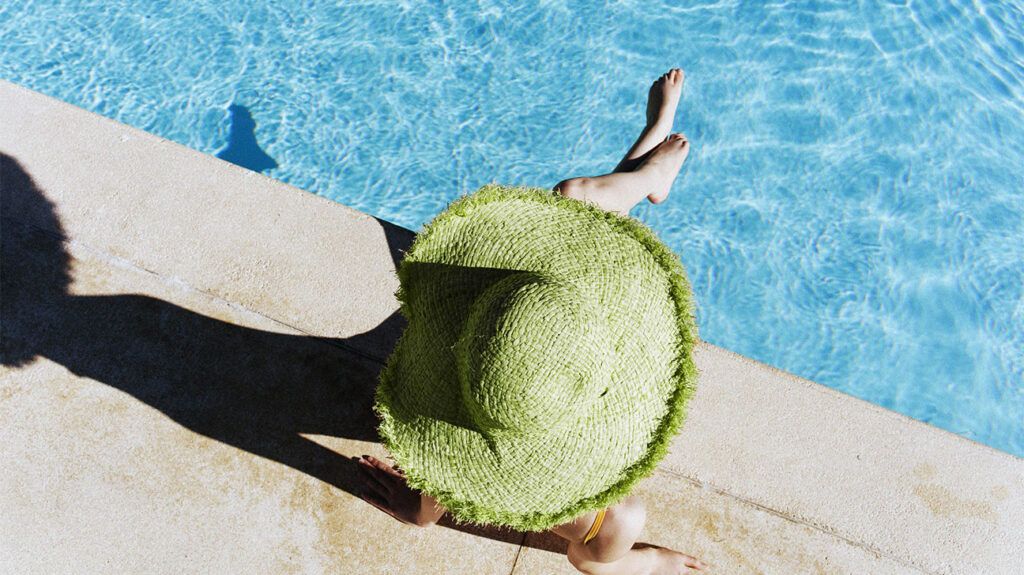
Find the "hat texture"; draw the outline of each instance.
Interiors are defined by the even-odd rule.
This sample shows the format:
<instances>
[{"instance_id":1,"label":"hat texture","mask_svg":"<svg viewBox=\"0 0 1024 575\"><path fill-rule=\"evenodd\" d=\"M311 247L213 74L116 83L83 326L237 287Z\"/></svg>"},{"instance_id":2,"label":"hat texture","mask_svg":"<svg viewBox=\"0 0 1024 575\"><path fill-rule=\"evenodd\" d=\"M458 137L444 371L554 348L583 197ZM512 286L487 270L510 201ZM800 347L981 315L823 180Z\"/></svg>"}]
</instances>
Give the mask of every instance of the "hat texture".
<instances>
[{"instance_id":1,"label":"hat texture","mask_svg":"<svg viewBox=\"0 0 1024 575\"><path fill-rule=\"evenodd\" d=\"M669 442L683 420L685 404L695 388L696 372L691 353L697 334L691 290L679 258L642 222L545 189L491 184L453 202L422 229L398 266L400 312L409 321L381 373L374 406L381 420L378 432L411 486L436 498L459 521L507 526L526 531L544 530L618 501L664 457Z\"/></svg>"}]
</instances>

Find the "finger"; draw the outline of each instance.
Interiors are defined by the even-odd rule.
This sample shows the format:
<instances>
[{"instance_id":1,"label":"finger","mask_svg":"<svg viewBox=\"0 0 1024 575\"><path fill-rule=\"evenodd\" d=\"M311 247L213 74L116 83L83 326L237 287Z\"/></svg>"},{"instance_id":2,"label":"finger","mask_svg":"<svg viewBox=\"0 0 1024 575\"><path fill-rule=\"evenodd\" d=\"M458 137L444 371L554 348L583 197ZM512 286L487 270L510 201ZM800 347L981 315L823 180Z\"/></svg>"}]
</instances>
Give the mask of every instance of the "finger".
<instances>
[{"instance_id":1,"label":"finger","mask_svg":"<svg viewBox=\"0 0 1024 575\"><path fill-rule=\"evenodd\" d=\"M373 485L382 495L389 496L393 491L394 486L390 478L376 468L366 463L359 465L360 472L366 483Z\"/></svg>"},{"instance_id":2,"label":"finger","mask_svg":"<svg viewBox=\"0 0 1024 575\"><path fill-rule=\"evenodd\" d=\"M364 493L359 496L378 509L386 513L390 516L402 523L413 525L414 524L397 516L387 503L380 498L371 494Z\"/></svg>"},{"instance_id":3,"label":"finger","mask_svg":"<svg viewBox=\"0 0 1024 575\"><path fill-rule=\"evenodd\" d=\"M367 460L370 463L377 469L395 477L400 477L404 476L395 468L398 466L392 466L371 456L364 456Z\"/></svg>"},{"instance_id":4,"label":"finger","mask_svg":"<svg viewBox=\"0 0 1024 575\"><path fill-rule=\"evenodd\" d=\"M405 475L404 471L396 466L388 466L382 470L397 481L404 481Z\"/></svg>"},{"instance_id":5,"label":"finger","mask_svg":"<svg viewBox=\"0 0 1024 575\"><path fill-rule=\"evenodd\" d=\"M372 493L365 492L360 494L360 497L365 501L380 510L395 518L394 513L382 498Z\"/></svg>"},{"instance_id":6,"label":"finger","mask_svg":"<svg viewBox=\"0 0 1024 575\"><path fill-rule=\"evenodd\" d=\"M392 491L392 486L383 478L380 475L376 468L371 467L366 464L360 464L359 467L360 474L364 477L364 483L368 486L379 492L384 496L390 495Z\"/></svg>"}]
</instances>

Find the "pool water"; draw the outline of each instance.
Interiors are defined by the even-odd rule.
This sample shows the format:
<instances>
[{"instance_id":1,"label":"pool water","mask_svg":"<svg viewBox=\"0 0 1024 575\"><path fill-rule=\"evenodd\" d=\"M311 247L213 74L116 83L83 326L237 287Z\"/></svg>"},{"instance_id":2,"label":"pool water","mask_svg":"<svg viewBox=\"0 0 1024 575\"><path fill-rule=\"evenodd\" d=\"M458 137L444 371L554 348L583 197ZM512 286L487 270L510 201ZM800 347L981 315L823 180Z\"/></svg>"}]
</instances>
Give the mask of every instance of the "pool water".
<instances>
[{"instance_id":1,"label":"pool water","mask_svg":"<svg viewBox=\"0 0 1024 575\"><path fill-rule=\"evenodd\" d=\"M652 227L683 259L695 288L702 339L1016 455L1024 451L1024 1L773 3L757 6L726 0L690 3L549 1L509 7L500 2L181 2L7 0L0 7L0 77L207 152L415 230L454 199L488 181L549 186L566 177L607 172L631 144L643 122L647 86L669 67L682 66L688 74L676 126L691 138L694 148L666 204L635 207L632 215Z\"/></svg>"}]
</instances>

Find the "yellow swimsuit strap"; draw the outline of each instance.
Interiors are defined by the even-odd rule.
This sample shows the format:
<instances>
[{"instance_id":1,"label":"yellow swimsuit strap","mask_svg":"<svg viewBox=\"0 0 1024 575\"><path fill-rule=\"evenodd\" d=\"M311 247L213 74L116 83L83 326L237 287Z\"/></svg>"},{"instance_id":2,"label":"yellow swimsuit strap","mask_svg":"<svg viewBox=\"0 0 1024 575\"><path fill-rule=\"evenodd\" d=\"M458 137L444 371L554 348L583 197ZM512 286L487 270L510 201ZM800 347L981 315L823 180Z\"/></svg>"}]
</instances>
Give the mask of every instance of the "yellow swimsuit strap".
<instances>
[{"instance_id":1,"label":"yellow swimsuit strap","mask_svg":"<svg viewBox=\"0 0 1024 575\"><path fill-rule=\"evenodd\" d=\"M598 513L589 531L585 537L583 543L585 545L593 538L596 536L603 522L606 513L606 509L601 509Z\"/></svg>"}]
</instances>

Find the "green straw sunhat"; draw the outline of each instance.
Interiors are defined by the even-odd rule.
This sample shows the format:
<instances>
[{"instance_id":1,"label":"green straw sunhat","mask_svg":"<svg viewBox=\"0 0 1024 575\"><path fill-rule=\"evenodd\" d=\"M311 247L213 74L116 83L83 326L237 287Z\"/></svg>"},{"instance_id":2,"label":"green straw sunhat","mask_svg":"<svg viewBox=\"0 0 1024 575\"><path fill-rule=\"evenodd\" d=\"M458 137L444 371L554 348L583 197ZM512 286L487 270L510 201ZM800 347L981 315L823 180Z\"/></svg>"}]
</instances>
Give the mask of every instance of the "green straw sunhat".
<instances>
[{"instance_id":1,"label":"green straw sunhat","mask_svg":"<svg viewBox=\"0 0 1024 575\"><path fill-rule=\"evenodd\" d=\"M528 531L543 530L618 501L660 461L683 418L685 403L694 389L696 373L691 354L697 335L690 288L679 259L641 222L544 189L488 185L449 204L416 238L398 268L400 310L409 322L380 375L374 408L381 417L379 430L384 443L412 487L435 497L458 521L502 525Z\"/></svg>"}]
</instances>

